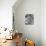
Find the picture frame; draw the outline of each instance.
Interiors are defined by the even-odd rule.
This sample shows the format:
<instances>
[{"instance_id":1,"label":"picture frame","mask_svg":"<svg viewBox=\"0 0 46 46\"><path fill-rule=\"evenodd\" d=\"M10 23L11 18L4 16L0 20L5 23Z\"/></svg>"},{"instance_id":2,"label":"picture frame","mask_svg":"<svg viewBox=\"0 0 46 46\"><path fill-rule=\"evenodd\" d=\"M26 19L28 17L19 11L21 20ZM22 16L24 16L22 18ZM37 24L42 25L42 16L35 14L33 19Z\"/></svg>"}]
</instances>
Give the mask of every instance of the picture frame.
<instances>
[{"instance_id":1,"label":"picture frame","mask_svg":"<svg viewBox=\"0 0 46 46\"><path fill-rule=\"evenodd\" d=\"M32 14L26 14L25 17L25 24L28 25L33 25L34 23L34 15Z\"/></svg>"}]
</instances>

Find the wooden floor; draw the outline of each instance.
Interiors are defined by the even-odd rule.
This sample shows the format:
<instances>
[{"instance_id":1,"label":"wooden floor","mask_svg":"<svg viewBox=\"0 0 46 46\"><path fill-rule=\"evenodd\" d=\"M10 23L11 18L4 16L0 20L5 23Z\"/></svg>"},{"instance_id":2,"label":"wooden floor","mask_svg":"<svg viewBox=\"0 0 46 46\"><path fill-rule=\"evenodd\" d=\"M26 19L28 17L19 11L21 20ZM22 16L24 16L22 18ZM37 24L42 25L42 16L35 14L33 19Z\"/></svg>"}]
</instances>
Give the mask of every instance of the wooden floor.
<instances>
[{"instance_id":1,"label":"wooden floor","mask_svg":"<svg viewBox=\"0 0 46 46\"><path fill-rule=\"evenodd\" d=\"M16 46L15 43L15 39L11 40L6 40L6 42L2 43L0 46Z\"/></svg>"}]
</instances>

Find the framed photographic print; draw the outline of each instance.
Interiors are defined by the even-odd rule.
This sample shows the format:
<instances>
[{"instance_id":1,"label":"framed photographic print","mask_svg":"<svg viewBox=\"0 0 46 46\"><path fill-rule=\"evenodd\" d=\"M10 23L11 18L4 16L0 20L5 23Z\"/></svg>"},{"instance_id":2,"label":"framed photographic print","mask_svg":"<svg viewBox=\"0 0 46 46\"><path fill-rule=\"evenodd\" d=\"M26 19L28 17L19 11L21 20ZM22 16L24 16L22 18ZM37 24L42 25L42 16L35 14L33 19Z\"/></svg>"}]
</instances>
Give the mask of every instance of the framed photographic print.
<instances>
[{"instance_id":1,"label":"framed photographic print","mask_svg":"<svg viewBox=\"0 0 46 46\"><path fill-rule=\"evenodd\" d=\"M34 18L33 14L26 14L25 17L25 24L28 25L33 25L34 23Z\"/></svg>"}]
</instances>

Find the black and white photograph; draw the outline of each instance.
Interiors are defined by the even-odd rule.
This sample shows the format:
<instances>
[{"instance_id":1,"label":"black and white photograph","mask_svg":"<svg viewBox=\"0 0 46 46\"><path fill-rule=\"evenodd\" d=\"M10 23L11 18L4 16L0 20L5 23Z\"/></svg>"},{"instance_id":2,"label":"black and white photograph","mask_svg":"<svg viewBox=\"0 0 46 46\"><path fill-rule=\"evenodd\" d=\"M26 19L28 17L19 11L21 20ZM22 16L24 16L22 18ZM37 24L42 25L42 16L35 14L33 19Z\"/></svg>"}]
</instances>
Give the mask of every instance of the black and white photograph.
<instances>
[{"instance_id":1,"label":"black and white photograph","mask_svg":"<svg viewBox=\"0 0 46 46\"><path fill-rule=\"evenodd\" d=\"M28 25L33 25L34 23L34 18L33 14L26 14L25 19L25 24Z\"/></svg>"}]
</instances>

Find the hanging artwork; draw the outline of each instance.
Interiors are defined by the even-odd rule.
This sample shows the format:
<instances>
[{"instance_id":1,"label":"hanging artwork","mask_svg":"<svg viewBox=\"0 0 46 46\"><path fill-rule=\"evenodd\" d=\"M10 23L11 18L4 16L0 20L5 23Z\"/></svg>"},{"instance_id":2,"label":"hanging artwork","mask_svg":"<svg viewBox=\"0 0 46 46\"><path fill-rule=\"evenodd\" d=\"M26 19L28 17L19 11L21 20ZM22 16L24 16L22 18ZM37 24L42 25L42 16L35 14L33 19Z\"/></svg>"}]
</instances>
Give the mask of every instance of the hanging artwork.
<instances>
[{"instance_id":1,"label":"hanging artwork","mask_svg":"<svg viewBox=\"0 0 46 46\"><path fill-rule=\"evenodd\" d=\"M25 19L25 24L28 25L33 25L34 23L34 18L33 14L26 14Z\"/></svg>"}]
</instances>

